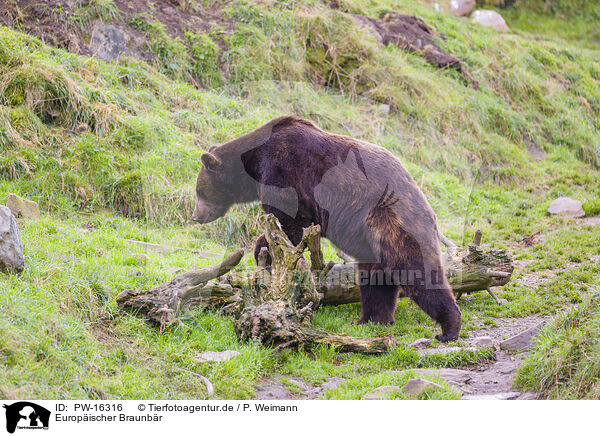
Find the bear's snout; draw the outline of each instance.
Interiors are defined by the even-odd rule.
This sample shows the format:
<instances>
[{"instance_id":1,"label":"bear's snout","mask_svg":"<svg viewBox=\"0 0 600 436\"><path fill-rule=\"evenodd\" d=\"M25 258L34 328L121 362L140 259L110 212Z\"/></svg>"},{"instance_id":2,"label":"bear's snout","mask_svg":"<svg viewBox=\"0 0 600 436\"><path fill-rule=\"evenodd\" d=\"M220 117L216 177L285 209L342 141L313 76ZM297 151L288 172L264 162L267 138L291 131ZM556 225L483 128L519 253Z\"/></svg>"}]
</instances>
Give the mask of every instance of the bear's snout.
<instances>
[{"instance_id":1,"label":"bear's snout","mask_svg":"<svg viewBox=\"0 0 600 436\"><path fill-rule=\"evenodd\" d=\"M224 207L219 205L215 205L207 202L203 200L197 198L196 201L194 210L191 218L193 222L204 223L208 223L213 221L225 215L229 207Z\"/></svg>"}]
</instances>

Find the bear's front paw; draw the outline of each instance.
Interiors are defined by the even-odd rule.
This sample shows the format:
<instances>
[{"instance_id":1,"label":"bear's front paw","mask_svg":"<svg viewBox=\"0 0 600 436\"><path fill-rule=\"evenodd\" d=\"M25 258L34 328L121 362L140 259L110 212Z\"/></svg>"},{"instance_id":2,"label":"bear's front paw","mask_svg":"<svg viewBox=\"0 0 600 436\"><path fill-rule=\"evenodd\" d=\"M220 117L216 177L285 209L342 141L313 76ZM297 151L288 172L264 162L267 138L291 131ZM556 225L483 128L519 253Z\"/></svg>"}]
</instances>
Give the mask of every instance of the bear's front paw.
<instances>
[{"instance_id":1,"label":"bear's front paw","mask_svg":"<svg viewBox=\"0 0 600 436\"><path fill-rule=\"evenodd\" d=\"M458 335L454 335L438 334L436 337L437 340L441 342L448 342L456 340L458 337Z\"/></svg>"}]
</instances>

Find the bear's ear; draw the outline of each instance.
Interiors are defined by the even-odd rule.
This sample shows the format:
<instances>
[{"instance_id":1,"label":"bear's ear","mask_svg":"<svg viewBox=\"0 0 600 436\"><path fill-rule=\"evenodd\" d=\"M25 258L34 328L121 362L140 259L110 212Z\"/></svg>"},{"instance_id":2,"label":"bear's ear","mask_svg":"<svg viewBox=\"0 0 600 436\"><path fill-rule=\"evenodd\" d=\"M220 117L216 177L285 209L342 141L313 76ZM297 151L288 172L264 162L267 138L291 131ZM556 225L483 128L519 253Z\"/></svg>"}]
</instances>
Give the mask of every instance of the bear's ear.
<instances>
[{"instance_id":1,"label":"bear's ear","mask_svg":"<svg viewBox=\"0 0 600 436\"><path fill-rule=\"evenodd\" d=\"M214 170L218 169L221 165L222 163L220 159L216 156L213 154L209 152L205 153L200 157L205 168L209 170Z\"/></svg>"}]
</instances>

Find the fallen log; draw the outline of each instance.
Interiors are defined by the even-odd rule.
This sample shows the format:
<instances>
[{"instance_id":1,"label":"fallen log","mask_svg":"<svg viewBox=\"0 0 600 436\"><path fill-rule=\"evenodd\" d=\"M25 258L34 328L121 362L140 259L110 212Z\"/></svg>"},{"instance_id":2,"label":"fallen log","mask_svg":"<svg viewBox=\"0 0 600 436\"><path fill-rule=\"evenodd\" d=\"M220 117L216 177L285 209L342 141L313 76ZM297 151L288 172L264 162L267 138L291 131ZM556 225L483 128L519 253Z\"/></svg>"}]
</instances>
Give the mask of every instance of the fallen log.
<instances>
[{"instance_id":1,"label":"fallen log","mask_svg":"<svg viewBox=\"0 0 600 436\"><path fill-rule=\"evenodd\" d=\"M391 338L356 338L328 333L311 328L313 311L320 305L335 305L360 302L356 262L325 264L320 247L320 229L318 225L306 228L300 243L295 247L283 232L275 217L268 215L266 221L266 236L272 261L270 269L265 267L267 254L266 247L260 252L257 269L249 272L232 271L242 259L244 251L239 249L217 265L202 269L195 268L179 275L169 282L148 290L126 290L117 296L117 304L124 309L138 313L163 330L171 324L182 324L179 317L182 312L198 307L219 308L234 318L234 327L239 338L243 340L258 340L276 348L292 347L310 348L322 342L343 351L381 354L394 345ZM488 288L508 283L513 269L512 259L508 251L495 249L484 252L478 245L482 235L478 234L464 256L453 242L446 238L441 239L449 248L446 261L447 276L453 289L458 295L479 290L488 290L495 299L500 301ZM303 257L307 249L310 253L310 263ZM340 257L351 260L349 256L339 252Z\"/></svg>"}]
</instances>

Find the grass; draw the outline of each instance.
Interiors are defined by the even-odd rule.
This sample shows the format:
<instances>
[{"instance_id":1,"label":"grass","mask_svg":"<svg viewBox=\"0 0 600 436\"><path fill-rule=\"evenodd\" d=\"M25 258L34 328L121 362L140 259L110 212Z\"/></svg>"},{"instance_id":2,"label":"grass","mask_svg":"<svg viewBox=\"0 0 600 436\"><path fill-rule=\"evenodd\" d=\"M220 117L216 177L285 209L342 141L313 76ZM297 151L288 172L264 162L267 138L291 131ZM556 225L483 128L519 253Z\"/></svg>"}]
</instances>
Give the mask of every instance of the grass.
<instances>
[{"instance_id":1,"label":"grass","mask_svg":"<svg viewBox=\"0 0 600 436\"><path fill-rule=\"evenodd\" d=\"M520 369L517 380L518 387L539 393L543 398L556 399L600 399L600 369L599 362L600 345L598 341L600 330L600 315L598 301L598 293L588 296L585 302L557 320L540 333L535 348Z\"/></svg>"},{"instance_id":2,"label":"grass","mask_svg":"<svg viewBox=\"0 0 600 436\"><path fill-rule=\"evenodd\" d=\"M39 202L44 216L40 221L20 221L26 253L27 269L20 275L0 275L0 365L0 394L5 397L76 398L205 398L206 392L193 373L203 374L215 384L216 398L252 398L256 382L280 374L317 385L336 375L347 379L325 398L358 398L382 383L402 386L408 376L393 371L422 367L459 367L494 357L486 350L421 356L407 345L417 338L434 336L438 327L409 301L400 301L394 326L354 325L359 316L360 305L321 308L315 313L314 326L334 332L360 336L389 335L400 344L384 356L341 355L324 346L311 351L274 353L269 347L238 342L230 321L217 312L190 313L184 321L188 328L170 328L161 335L136 317L118 311L114 297L125 288L149 288L170 279L176 269L213 263L188 253L143 253L123 239L133 239L225 254L240 246L250 247L262 228L258 205L237 205L226 217L208 225L189 226L195 180L202 150L248 132L276 115L292 113L312 119L323 128L383 145L401 158L433 206L443 233L465 246L478 228L484 232L484 246L507 247L524 266L499 294L509 302L499 307L484 292L462 297L460 304L465 319L459 347L471 330L496 326L495 318L553 314L586 301L598 286L599 268L590 258L600 254L600 226L575 226L572 219L548 216L546 209L555 197L568 196L582 201L587 214L597 214L600 191L600 70L597 47L573 37L532 35L523 23L516 34L499 34L410 1L345 1L337 12L318 2L260 2L236 0L224 6L221 13L236 24L231 32L190 33L176 40L151 15L137 16L133 24L148 35L149 63L124 58L109 64L47 46L38 39L0 26L0 203L10 191ZM388 8L419 15L446 37L439 44L461 58L481 85L478 91L467 86L455 71L437 71L418 56L393 47L381 48L367 32L356 27L346 12L375 16ZM520 377L554 397L593 396L593 389L560 389L539 379L558 342L547 342ZM236 349L242 354L227 363L199 364L193 358L198 351ZM84 17L119 14L111 1L95 1ZM516 281L524 274L549 275L538 288ZM543 236L538 244L527 248L517 243L539 229ZM457 393L445 385L432 399L455 398ZM591 341L592 330L581 330L581 344ZM579 380L597 380L598 374L587 370ZM540 161L529 153L533 147L546 155ZM326 257L334 259L335 248L326 245ZM241 267L253 266L249 255ZM390 104L389 115L378 107Z\"/></svg>"},{"instance_id":3,"label":"grass","mask_svg":"<svg viewBox=\"0 0 600 436\"><path fill-rule=\"evenodd\" d=\"M583 47L595 49L599 49L600 33L600 27L598 23L600 16L600 5L593 0L554 0L550 1L534 0L517 0L513 6L501 12L511 27L548 37L559 37L566 40L575 41Z\"/></svg>"}]
</instances>

